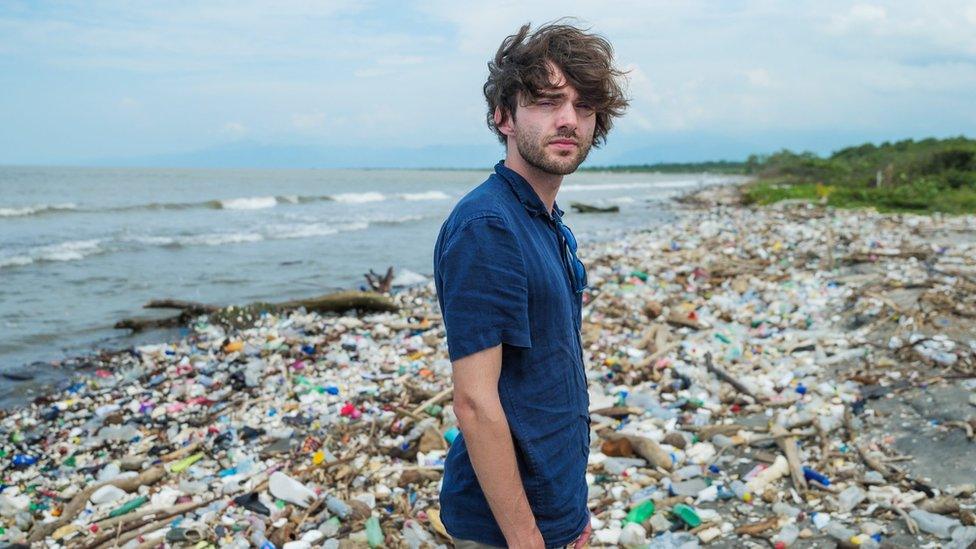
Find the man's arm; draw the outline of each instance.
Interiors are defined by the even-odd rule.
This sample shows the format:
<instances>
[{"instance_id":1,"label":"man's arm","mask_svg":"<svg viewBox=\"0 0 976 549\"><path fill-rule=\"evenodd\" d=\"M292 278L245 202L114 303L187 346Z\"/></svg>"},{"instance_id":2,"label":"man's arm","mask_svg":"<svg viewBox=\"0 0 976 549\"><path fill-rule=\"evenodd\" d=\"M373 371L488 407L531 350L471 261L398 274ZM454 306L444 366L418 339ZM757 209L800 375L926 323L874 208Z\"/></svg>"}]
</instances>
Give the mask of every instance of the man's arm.
<instances>
[{"instance_id":1,"label":"man's arm","mask_svg":"<svg viewBox=\"0 0 976 549\"><path fill-rule=\"evenodd\" d=\"M518 468L510 429L498 393L498 383L502 362L502 346L498 345L453 361L454 409L474 470L494 516L500 527L510 548L544 548L544 542L527 499Z\"/></svg>"}]
</instances>

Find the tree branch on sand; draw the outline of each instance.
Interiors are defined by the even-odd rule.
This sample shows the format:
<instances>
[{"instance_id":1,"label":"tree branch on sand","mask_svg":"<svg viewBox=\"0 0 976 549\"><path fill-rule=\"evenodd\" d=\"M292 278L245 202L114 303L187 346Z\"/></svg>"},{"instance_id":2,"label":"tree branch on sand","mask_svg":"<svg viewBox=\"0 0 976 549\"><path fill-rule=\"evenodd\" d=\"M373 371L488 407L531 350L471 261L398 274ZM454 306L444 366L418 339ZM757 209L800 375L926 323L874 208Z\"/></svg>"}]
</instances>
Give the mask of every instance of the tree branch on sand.
<instances>
[{"instance_id":1,"label":"tree branch on sand","mask_svg":"<svg viewBox=\"0 0 976 549\"><path fill-rule=\"evenodd\" d=\"M151 300L143 308L158 309L176 309L180 311L178 315L161 318L130 318L121 320L115 324L115 329L127 329L137 332L147 330L185 326L198 316L209 315L213 322L238 327L248 325L265 312L277 313L302 308L310 312L341 312L351 310L378 312L399 310L398 305L388 296L377 292L342 291L320 296L276 303L257 302L241 306L233 306L225 307L197 302L169 299ZM378 280L381 287L386 287L388 291L393 279L393 272L391 267L385 276Z\"/></svg>"}]
</instances>

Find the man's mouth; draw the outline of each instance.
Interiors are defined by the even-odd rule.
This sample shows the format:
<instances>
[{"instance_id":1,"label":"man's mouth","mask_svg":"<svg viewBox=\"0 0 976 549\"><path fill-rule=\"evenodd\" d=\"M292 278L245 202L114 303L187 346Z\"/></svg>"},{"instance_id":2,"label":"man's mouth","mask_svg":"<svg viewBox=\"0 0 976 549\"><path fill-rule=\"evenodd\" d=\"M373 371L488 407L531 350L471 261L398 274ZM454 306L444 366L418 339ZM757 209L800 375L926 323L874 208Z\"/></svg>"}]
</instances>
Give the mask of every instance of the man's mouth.
<instances>
[{"instance_id":1,"label":"man's mouth","mask_svg":"<svg viewBox=\"0 0 976 549\"><path fill-rule=\"evenodd\" d=\"M559 149L569 149L578 147L577 141L570 139L556 139L549 142L550 145L554 146Z\"/></svg>"}]
</instances>

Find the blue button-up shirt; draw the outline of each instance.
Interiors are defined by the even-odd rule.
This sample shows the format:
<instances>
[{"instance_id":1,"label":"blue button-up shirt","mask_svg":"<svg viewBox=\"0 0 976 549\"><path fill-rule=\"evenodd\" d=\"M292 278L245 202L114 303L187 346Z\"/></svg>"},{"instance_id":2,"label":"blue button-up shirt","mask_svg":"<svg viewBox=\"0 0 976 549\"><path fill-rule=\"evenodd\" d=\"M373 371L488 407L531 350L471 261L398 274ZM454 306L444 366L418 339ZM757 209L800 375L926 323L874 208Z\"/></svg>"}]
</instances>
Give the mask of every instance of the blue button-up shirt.
<instances>
[{"instance_id":1,"label":"blue button-up shirt","mask_svg":"<svg viewBox=\"0 0 976 549\"><path fill-rule=\"evenodd\" d=\"M443 225L434 249L435 284L446 328L449 354L452 361L502 343L502 365L498 387L501 403L509 423L523 485L538 526L548 547L563 546L578 537L588 522L586 469L589 441L588 399L581 346L581 293L574 292L568 258L569 251L558 227L564 212L554 206L552 215L525 179L499 161L494 174L460 200ZM505 540L475 476L462 433L455 440L447 457L440 497L442 521L450 534L457 538L505 547Z\"/></svg>"}]
</instances>

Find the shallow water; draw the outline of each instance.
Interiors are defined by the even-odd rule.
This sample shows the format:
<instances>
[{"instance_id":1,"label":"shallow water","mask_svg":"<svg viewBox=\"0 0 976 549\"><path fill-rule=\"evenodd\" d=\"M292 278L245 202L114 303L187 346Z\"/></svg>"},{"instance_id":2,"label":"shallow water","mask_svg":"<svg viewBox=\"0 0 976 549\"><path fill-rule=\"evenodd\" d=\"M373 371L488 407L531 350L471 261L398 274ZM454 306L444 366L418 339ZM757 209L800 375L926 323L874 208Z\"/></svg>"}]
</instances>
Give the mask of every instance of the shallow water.
<instances>
[{"instance_id":1,"label":"shallow water","mask_svg":"<svg viewBox=\"0 0 976 549\"><path fill-rule=\"evenodd\" d=\"M455 202L467 191L483 181L489 170L468 171L378 170L241 170L0 167L0 371L23 370L26 363L55 360L101 348L125 347L139 341L111 327L120 318L152 314L140 308L149 299L172 298L222 304L304 297L359 285L368 269L383 271L388 266L430 275L432 248L439 226ZM668 199L702 184L724 181L716 176L588 173L567 176L557 200L582 244L660 222L668 217ZM618 214L576 214L567 206L573 201L621 206ZM16 390L16 383L1 379L0 396ZM41 373L39 365L26 370Z\"/></svg>"}]
</instances>

